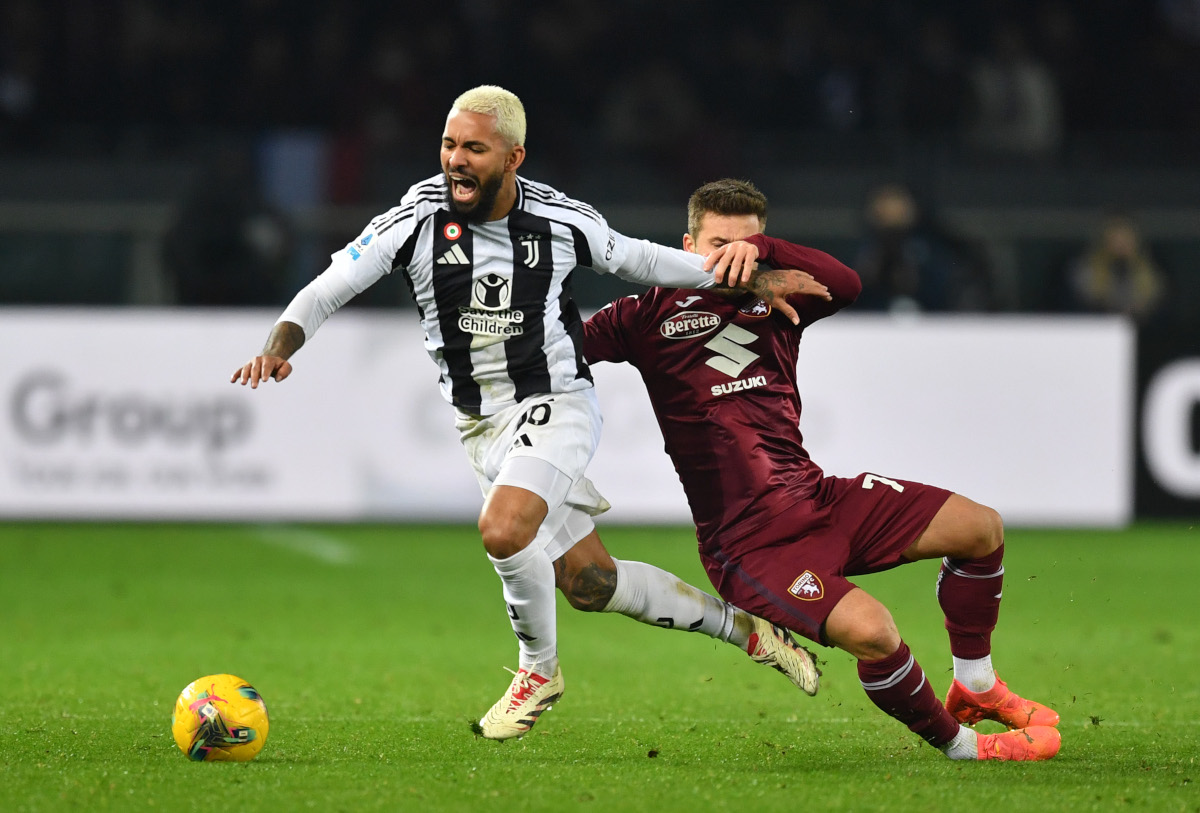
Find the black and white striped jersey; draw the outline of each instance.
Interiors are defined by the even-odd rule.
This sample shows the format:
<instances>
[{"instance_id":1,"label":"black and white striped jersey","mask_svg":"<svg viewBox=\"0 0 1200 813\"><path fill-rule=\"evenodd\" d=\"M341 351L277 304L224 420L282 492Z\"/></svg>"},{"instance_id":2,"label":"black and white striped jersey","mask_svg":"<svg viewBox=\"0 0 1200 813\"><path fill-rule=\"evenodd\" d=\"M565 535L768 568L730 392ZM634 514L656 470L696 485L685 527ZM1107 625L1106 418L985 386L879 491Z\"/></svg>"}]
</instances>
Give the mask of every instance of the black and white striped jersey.
<instances>
[{"instance_id":1,"label":"black and white striped jersey","mask_svg":"<svg viewBox=\"0 0 1200 813\"><path fill-rule=\"evenodd\" d=\"M329 302L328 291L351 289L346 296L359 293L393 270L403 274L419 309L428 353L439 367L442 395L458 409L487 416L534 394L577 391L593 385L583 354L582 322L571 292L572 273L578 266L651 285L694 288L711 286L712 276L702 270L702 257L617 234L596 210L545 185L517 177L517 202L505 219L471 224L450 211L443 174L411 186L399 205L373 219L355 240L333 256L329 268L308 287ZM342 302L335 297L328 308L297 307L299 295L282 318L302 324L307 337Z\"/></svg>"}]
</instances>

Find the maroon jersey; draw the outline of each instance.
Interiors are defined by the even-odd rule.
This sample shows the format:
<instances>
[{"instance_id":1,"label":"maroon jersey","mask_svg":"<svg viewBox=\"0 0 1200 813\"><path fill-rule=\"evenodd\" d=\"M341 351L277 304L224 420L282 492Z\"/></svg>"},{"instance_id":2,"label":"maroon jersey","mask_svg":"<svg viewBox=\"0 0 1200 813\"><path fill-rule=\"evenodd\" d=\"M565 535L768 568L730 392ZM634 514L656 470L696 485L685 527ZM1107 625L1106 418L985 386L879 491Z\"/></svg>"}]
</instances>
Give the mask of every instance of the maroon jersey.
<instances>
[{"instance_id":1,"label":"maroon jersey","mask_svg":"<svg viewBox=\"0 0 1200 813\"><path fill-rule=\"evenodd\" d=\"M640 370L672 461L687 495L702 550L715 550L718 539L726 551L787 509L814 494L824 474L808 455L799 426L801 404L797 387L797 356L803 328L853 302L862 286L856 273L825 252L758 235L747 239L758 246L761 260L773 267L806 270L829 288L833 301L795 295L789 301L801 316L796 326L752 294L732 298L712 291L654 288L642 295L620 299L593 316L585 325L585 355L588 361L628 362Z\"/></svg>"}]
</instances>

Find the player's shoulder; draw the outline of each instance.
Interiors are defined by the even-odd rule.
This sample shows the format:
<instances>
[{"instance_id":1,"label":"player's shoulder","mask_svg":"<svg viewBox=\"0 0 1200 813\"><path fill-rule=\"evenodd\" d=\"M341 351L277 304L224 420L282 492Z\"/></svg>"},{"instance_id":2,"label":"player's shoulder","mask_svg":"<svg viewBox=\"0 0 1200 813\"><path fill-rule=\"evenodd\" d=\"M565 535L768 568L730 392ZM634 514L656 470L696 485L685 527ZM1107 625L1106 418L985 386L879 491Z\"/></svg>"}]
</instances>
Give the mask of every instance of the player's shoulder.
<instances>
[{"instance_id":1,"label":"player's shoulder","mask_svg":"<svg viewBox=\"0 0 1200 813\"><path fill-rule=\"evenodd\" d=\"M591 205L571 197L547 184L518 176L517 183L520 208L548 219L568 222L582 226L598 226L607 228L607 224L603 216Z\"/></svg>"},{"instance_id":2,"label":"player's shoulder","mask_svg":"<svg viewBox=\"0 0 1200 813\"><path fill-rule=\"evenodd\" d=\"M413 223L437 209L446 207L446 180L441 173L412 185L402 197L400 203L375 217L370 221L369 230L381 234L406 223Z\"/></svg>"},{"instance_id":3,"label":"player's shoulder","mask_svg":"<svg viewBox=\"0 0 1200 813\"><path fill-rule=\"evenodd\" d=\"M611 310L613 316L623 321L642 322L654 319L657 314L664 313L671 307L671 295L681 293L679 289L657 287L653 287L644 291L617 299L605 306L605 310Z\"/></svg>"}]
</instances>

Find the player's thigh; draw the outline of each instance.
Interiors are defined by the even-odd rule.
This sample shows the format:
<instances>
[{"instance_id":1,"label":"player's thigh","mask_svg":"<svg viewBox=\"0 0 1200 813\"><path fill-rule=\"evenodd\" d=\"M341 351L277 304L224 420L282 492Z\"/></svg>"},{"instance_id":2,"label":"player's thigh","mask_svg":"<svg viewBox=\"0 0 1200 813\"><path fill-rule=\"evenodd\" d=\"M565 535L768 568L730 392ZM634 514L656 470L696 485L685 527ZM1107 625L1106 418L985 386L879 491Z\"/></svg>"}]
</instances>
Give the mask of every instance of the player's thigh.
<instances>
[{"instance_id":1,"label":"player's thigh","mask_svg":"<svg viewBox=\"0 0 1200 813\"><path fill-rule=\"evenodd\" d=\"M590 525L577 532L563 527L575 509L599 514L608 505L583 475L598 440L600 418L592 392L534 396L495 415L482 418L460 414L458 426L462 441L486 497L480 517L480 529L490 555L505 559L539 537L539 543L554 559L590 530ZM574 535L566 539L566 530L571 530Z\"/></svg>"},{"instance_id":2,"label":"player's thigh","mask_svg":"<svg viewBox=\"0 0 1200 813\"><path fill-rule=\"evenodd\" d=\"M548 462L534 456L516 456L506 462L488 494L480 524L490 554L503 559L532 542L544 550L551 561L555 561L581 541L594 533L595 527L590 511L596 511L596 501L607 504L584 477L575 482ZM505 553L497 554L492 543Z\"/></svg>"},{"instance_id":3,"label":"player's thigh","mask_svg":"<svg viewBox=\"0 0 1200 813\"><path fill-rule=\"evenodd\" d=\"M1003 525L1000 515L995 510L957 494L952 494L933 518L926 529L914 543L905 550L904 558L910 561L947 557L959 559L976 559L986 556L996 550L1003 541Z\"/></svg>"},{"instance_id":4,"label":"player's thigh","mask_svg":"<svg viewBox=\"0 0 1200 813\"><path fill-rule=\"evenodd\" d=\"M872 573L893 568L908 561L902 556L924 532L952 494L944 489L913 481L885 477L871 473L864 473L854 478L826 477L822 482L822 510L826 523L849 540L850 555L842 572L849 576Z\"/></svg>"},{"instance_id":5,"label":"player's thigh","mask_svg":"<svg viewBox=\"0 0 1200 813\"><path fill-rule=\"evenodd\" d=\"M459 412L457 426L463 446L485 494L497 483L527 487L512 469L513 461L526 457L541 460L565 475L569 483L576 483L582 478L598 444L602 420L593 390L579 392L534 396L490 416L481 417ZM557 505L552 498L548 502L551 511Z\"/></svg>"},{"instance_id":6,"label":"player's thigh","mask_svg":"<svg viewBox=\"0 0 1200 813\"><path fill-rule=\"evenodd\" d=\"M765 547L743 554L735 561L706 560L706 569L721 596L730 603L823 645L828 645L824 632L826 619L846 594L857 588L840 573L847 554L845 546L835 536L823 541L818 534L808 534L802 541Z\"/></svg>"},{"instance_id":7,"label":"player's thigh","mask_svg":"<svg viewBox=\"0 0 1200 813\"><path fill-rule=\"evenodd\" d=\"M502 470L516 458L531 457L545 461L563 473L573 484L583 477L598 445L602 420L593 390L589 389L581 392L564 393L527 399L513 427L503 454Z\"/></svg>"}]
</instances>

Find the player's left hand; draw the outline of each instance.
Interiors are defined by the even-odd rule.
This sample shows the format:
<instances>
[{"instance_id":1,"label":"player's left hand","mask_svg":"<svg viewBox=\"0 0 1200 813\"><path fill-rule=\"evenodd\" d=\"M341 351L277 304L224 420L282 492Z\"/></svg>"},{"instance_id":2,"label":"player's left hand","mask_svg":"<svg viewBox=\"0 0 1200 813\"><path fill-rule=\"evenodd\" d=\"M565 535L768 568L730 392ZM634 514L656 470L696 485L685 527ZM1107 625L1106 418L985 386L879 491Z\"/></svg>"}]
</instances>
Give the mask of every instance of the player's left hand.
<instances>
[{"instance_id":1,"label":"player's left hand","mask_svg":"<svg viewBox=\"0 0 1200 813\"><path fill-rule=\"evenodd\" d=\"M825 301L832 301L832 295L824 284L815 279L809 272L796 269L774 269L758 271L749 289L795 324L799 324L799 315L787 300L790 295L814 296Z\"/></svg>"},{"instance_id":2,"label":"player's left hand","mask_svg":"<svg viewBox=\"0 0 1200 813\"><path fill-rule=\"evenodd\" d=\"M735 241L721 246L706 256L703 269L713 273L716 284L731 287L747 287L757 266L758 248L747 241Z\"/></svg>"}]
</instances>

